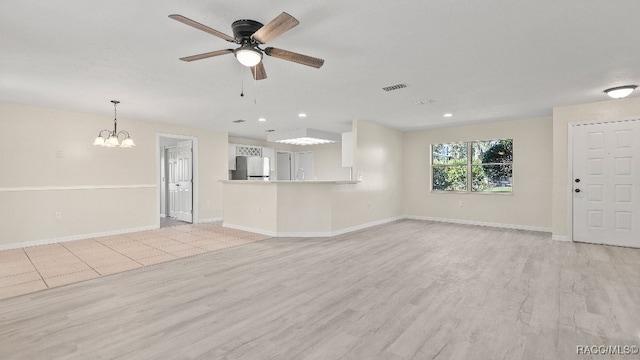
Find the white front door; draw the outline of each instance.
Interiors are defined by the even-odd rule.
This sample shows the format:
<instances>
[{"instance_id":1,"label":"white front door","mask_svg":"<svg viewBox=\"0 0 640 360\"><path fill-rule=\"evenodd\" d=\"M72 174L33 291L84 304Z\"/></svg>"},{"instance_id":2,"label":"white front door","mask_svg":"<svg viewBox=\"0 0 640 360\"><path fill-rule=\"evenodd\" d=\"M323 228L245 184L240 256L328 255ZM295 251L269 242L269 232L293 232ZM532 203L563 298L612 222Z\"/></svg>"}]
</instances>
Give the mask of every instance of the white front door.
<instances>
[{"instance_id":1,"label":"white front door","mask_svg":"<svg viewBox=\"0 0 640 360\"><path fill-rule=\"evenodd\" d=\"M315 180L314 169L314 155L312 151L307 152L296 152L295 156L294 179L302 181L303 180Z\"/></svg>"},{"instance_id":2,"label":"white front door","mask_svg":"<svg viewBox=\"0 0 640 360\"><path fill-rule=\"evenodd\" d=\"M193 206L192 175L192 140L178 142L175 147L167 149L167 159L169 179L169 216L174 217L182 221L189 222L193 222L192 210Z\"/></svg>"},{"instance_id":3,"label":"white front door","mask_svg":"<svg viewBox=\"0 0 640 360\"><path fill-rule=\"evenodd\" d=\"M634 247L640 247L640 120L605 123L573 125L573 134L572 192L573 199L573 241Z\"/></svg>"}]
</instances>

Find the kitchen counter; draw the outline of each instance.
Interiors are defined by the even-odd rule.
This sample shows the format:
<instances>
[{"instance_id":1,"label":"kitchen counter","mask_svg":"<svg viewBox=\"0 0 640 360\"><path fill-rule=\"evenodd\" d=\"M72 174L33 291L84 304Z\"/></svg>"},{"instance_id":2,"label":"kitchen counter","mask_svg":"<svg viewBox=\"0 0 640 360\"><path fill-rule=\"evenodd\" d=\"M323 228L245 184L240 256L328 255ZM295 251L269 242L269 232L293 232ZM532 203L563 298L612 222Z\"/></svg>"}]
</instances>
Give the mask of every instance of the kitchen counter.
<instances>
[{"instance_id":1,"label":"kitchen counter","mask_svg":"<svg viewBox=\"0 0 640 360\"><path fill-rule=\"evenodd\" d=\"M275 183L294 184L353 184L357 184L359 181L343 180L305 180L301 181L293 180L271 180L267 181L257 180L221 180L222 183L255 184L271 184Z\"/></svg>"},{"instance_id":2,"label":"kitchen counter","mask_svg":"<svg viewBox=\"0 0 640 360\"><path fill-rule=\"evenodd\" d=\"M298 181L223 180L223 226L273 236L331 236L336 233L339 221L335 218L340 211L346 209L345 202L349 202L354 189L360 185L358 181L339 180L329 181L324 180Z\"/></svg>"}]
</instances>

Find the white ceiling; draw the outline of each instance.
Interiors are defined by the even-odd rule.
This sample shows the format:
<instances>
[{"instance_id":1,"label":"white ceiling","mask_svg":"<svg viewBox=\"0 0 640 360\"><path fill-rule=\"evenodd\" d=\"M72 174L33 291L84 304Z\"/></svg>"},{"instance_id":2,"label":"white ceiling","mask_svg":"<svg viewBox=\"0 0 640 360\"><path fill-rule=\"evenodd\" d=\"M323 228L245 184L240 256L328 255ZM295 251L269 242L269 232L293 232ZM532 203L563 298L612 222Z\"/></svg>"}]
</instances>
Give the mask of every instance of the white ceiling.
<instances>
[{"instance_id":1,"label":"white ceiling","mask_svg":"<svg viewBox=\"0 0 640 360\"><path fill-rule=\"evenodd\" d=\"M496 0L470 1L436 0L378 1L294 0L275 1L129 0L94 1L82 0L5 0L0 3L0 100L42 106L49 106L112 116L112 99L120 100L118 118L165 122L230 132L230 135L266 139L266 129L282 131L305 127L338 132L349 131L352 119L362 119L404 131L478 122L550 116L554 106L606 100L603 88L640 83L640 32L637 28L640 0ZM321 70L265 56L268 79L256 83L231 55L185 63L177 58L230 47L228 42L168 18L170 14L178 13L232 36L230 24L237 19L252 19L265 24L284 10L298 19L301 24L267 45L326 59ZM407 88L385 93L381 87L405 82ZM306 119L297 118L300 111L309 114ZM239 118L247 121L239 125L231 122ZM240 96L243 78L245 97ZM450 119L442 116L447 112L454 113ZM259 124L258 117L265 117L267 121Z\"/></svg>"}]
</instances>

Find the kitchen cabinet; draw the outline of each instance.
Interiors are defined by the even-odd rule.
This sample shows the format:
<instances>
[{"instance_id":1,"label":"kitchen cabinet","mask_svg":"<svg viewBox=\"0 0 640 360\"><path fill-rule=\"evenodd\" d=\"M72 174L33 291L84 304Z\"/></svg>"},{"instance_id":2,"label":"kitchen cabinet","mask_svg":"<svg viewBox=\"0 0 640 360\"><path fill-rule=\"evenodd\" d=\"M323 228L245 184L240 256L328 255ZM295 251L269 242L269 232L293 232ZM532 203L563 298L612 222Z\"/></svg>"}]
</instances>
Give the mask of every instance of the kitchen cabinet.
<instances>
[{"instance_id":1,"label":"kitchen cabinet","mask_svg":"<svg viewBox=\"0 0 640 360\"><path fill-rule=\"evenodd\" d=\"M276 166L275 149L273 148L262 147L262 157L269 158L269 163L270 171L276 171Z\"/></svg>"},{"instance_id":2,"label":"kitchen cabinet","mask_svg":"<svg viewBox=\"0 0 640 360\"><path fill-rule=\"evenodd\" d=\"M237 150L236 149L237 145L235 144L228 144L228 156L229 166L229 170L236 170L236 154Z\"/></svg>"},{"instance_id":3,"label":"kitchen cabinet","mask_svg":"<svg viewBox=\"0 0 640 360\"><path fill-rule=\"evenodd\" d=\"M353 152L354 154L353 133L351 132L342 133L342 167L353 167Z\"/></svg>"}]
</instances>

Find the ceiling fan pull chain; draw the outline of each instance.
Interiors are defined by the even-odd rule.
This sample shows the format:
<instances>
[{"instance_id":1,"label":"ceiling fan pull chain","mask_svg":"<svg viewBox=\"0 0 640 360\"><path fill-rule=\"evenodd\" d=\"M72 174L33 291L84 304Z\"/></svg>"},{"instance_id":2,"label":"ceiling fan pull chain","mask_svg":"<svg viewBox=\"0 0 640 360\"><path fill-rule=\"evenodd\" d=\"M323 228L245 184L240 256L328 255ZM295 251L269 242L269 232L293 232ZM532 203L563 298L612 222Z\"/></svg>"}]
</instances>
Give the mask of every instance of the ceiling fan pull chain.
<instances>
[{"instance_id":1,"label":"ceiling fan pull chain","mask_svg":"<svg viewBox=\"0 0 640 360\"><path fill-rule=\"evenodd\" d=\"M255 76L254 79L254 105L257 105L257 80Z\"/></svg>"},{"instance_id":2,"label":"ceiling fan pull chain","mask_svg":"<svg viewBox=\"0 0 640 360\"><path fill-rule=\"evenodd\" d=\"M241 92L240 96L243 97L244 97L244 79L243 74L244 70L244 66L241 66Z\"/></svg>"}]
</instances>

